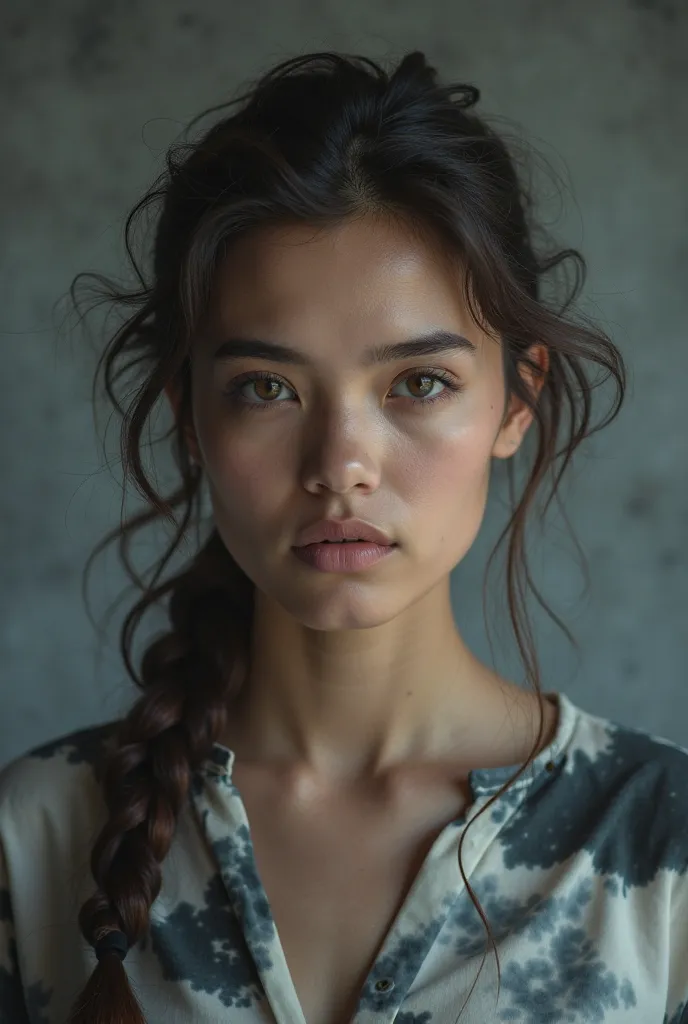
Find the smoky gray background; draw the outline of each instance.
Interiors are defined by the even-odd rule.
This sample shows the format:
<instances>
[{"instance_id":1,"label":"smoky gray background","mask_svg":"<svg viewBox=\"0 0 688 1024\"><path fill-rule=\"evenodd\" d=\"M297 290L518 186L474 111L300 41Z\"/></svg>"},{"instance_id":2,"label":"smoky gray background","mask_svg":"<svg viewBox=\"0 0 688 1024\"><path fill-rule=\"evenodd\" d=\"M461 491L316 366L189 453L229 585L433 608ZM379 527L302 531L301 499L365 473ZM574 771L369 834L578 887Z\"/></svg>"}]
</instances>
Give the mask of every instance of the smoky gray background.
<instances>
[{"instance_id":1,"label":"smoky gray background","mask_svg":"<svg viewBox=\"0 0 688 1024\"><path fill-rule=\"evenodd\" d=\"M92 270L122 278L126 271L121 231L130 208L163 166L165 150L197 112L232 96L237 87L281 59L310 50L332 49L394 60L410 49L423 49L444 80L469 81L481 89L480 113L503 118L544 156L568 188L561 202L544 188L542 208L548 227L562 244L581 248L590 270L581 308L611 334L629 364L629 387L622 415L579 454L561 496L588 561L591 586L586 590L576 550L555 507L548 528L533 535L533 562L541 591L580 643L578 653L543 614L534 614L544 690L562 690L589 710L688 745L688 572L688 434L686 427L688 280L688 6L679 0L622 0L561 2L368 0L262 0L258 3L162 0L69 0L31 5L5 0L0 15L1 208L0 337L1 353L0 764L52 737L118 716L136 696L116 652L122 604L102 637L90 625L80 595L81 572L91 547L119 518L122 500L114 432L102 454L90 403L91 377L99 345L98 318L91 318L91 342L60 302L76 272ZM487 556L504 520L503 490L497 475L482 532L451 580L458 624L479 655L491 660L482 614L482 580ZM490 619L499 670L523 679L506 619L498 565L490 577ZM94 571L91 593L95 615L100 618L125 582L111 554ZM606 410L610 392L601 392L597 417ZM101 410L101 439L108 412Z\"/></svg>"}]
</instances>

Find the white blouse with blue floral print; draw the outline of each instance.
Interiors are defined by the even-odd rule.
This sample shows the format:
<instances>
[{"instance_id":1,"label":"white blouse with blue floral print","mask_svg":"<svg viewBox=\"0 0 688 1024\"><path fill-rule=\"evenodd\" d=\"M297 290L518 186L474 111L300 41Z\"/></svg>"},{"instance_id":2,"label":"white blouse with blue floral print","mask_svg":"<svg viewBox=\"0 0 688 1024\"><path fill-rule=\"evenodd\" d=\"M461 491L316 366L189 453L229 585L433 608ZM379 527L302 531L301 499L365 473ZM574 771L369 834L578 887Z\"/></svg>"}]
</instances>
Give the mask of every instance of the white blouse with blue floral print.
<instances>
[{"instance_id":1,"label":"white blouse with blue floral print","mask_svg":"<svg viewBox=\"0 0 688 1024\"><path fill-rule=\"evenodd\" d=\"M465 1003L460 1023L513 1022L520 1024L688 1024L688 749L587 713L559 692L559 721L554 739L522 777L470 827L462 851L464 870L497 940L501 970L499 993L494 953L490 949L470 998L486 945L485 928L465 888L458 866L458 842L467 823L518 766L472 772L470 779L474 801L462 817L446 825L434 843L377 956L361 992L353 1024L454 1024ZM255 860L245 807L232 779L233 752L219 743L195 777L169 853L162 865L163 886L152 908L149 930L127 955L125 967L149 1024L259 1024L305 1024ZM94 759L113 728L110 723L65 736L19 757L0 772L0 1023L5 1024L64 1024L70 1005L94 968L94 954L77 929L78 907L94 891L88 857L106 812L93 770Z\"/></svg>"}]
</instances>

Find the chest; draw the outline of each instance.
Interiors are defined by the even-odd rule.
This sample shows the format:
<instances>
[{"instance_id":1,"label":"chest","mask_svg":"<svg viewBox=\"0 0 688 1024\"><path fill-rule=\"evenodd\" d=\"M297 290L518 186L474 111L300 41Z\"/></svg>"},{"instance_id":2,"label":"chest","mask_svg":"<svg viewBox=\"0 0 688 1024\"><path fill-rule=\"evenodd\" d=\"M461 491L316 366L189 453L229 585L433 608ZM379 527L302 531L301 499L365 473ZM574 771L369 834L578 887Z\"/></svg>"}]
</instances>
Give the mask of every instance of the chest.
<instances>
[{"instance_id":1,"label":"chest","mask_svg":"<svg viewBox=\"0 0 688 1024\"><path fill-rule=\"evenodd\" d=\"M274 799L266 788L235 777L246 807L259 876L263 883L291 979L308 1024L346 1024L353 1017L362 987L393 923L403 905L433 843L445 826L465 810L469 797L465 787L455 783L408 791L407 800L386 808L375 801L327 798L310 800L301 805Z\"/></svg>"}]
</instances>

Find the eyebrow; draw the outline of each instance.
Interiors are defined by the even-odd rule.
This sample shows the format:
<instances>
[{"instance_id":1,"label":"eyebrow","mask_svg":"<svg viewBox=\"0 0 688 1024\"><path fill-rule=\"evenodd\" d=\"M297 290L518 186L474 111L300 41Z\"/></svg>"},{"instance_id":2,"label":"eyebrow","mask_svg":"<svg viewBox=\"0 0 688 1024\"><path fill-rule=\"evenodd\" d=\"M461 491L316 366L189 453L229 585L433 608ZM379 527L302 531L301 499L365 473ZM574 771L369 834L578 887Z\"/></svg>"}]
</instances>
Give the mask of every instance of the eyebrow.
<instances>
[{"instance_id":1,"label":"eyebrow","mask_svg":"<svg viewBox=\"0 0 688 1024\"><path fill-rule=\"evenodd\" d=\"M363 355L363 365L375 365L408 358L414 358L451 351L462 351L474 356L478 349L468 338L445 329L437 329L421 336L397 343L380 345L366 349ZM312 361L306 354L294 348L266 340L244 337L235 337L224 340L214 352L212 357L216 360L231 360L249 357L302 366L311 365Z\"/></svg>"}]
</instances>

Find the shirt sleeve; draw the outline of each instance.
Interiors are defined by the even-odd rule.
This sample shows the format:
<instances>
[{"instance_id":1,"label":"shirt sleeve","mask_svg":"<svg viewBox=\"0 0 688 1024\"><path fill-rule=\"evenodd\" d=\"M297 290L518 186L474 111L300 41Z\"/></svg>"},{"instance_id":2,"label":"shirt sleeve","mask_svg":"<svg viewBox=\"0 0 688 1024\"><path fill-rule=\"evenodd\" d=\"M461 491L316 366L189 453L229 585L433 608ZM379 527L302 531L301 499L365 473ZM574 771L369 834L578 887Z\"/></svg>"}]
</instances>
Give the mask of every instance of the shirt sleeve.
<instances>
[{"instance_id":1,"label":"shirt sleeve","mask_svg":"<svg viewBox=\"0 0 688 1024\"><path fill-rule=\"evenodd\" d=\"M31 1024L24 998L23 989L19 972L16 937L11 902L9 880L5 854L0 840L0 1021L10 1021L14 1024Z\"/></svg>"}]
</instances>

